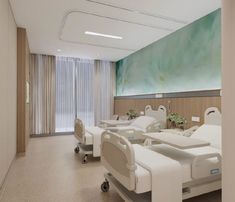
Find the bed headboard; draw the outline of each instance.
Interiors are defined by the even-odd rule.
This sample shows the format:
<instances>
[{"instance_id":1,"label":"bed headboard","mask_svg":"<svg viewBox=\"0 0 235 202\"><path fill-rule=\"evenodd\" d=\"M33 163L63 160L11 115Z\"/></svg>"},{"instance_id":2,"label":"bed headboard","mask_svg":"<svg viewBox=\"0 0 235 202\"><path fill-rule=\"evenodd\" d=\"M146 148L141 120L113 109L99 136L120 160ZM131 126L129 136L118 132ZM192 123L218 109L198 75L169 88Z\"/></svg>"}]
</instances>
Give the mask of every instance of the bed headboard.
<instances>
[{"instance_id":1,"label":"bed headboard","mask_svg":"<svg viewBox=\"0 0 235 202\"><path fill-rule=\"evenodd\" d=\"M214 107L209 107L211 108L206 109L204 116L204 122L205 124L214 125L221 125L221 113L218 108Z\"/></svg>"},{"instance_id":2,"label":"bed headboard","mask_svg":"<svg viewBox=\"0 0 235 202\"><path fill-rule=\"evenodd\" d=\"M122 184L129 190L131 190L131 191L135 189L135 171L136 169L134 152L133 148L130 142L124 137L118 135L118 134L107 131L102 134L101 143L101 161L105 168Z\"/></svg>"},{"instance_id":3,"label":"bed headboard","mask_svg":"<svg viewBox=\"0 0 235 202\"><path fill-rule=\"evenodd\" d=\"M161 105L158 108L158 110L153 110L151 106L152 105L147 105L145 108L145 115L148 116L154 117L154 118L162 123L162 128L166 128L167 118L167 111L165 106Z\"/></svg>"}]
</instances>

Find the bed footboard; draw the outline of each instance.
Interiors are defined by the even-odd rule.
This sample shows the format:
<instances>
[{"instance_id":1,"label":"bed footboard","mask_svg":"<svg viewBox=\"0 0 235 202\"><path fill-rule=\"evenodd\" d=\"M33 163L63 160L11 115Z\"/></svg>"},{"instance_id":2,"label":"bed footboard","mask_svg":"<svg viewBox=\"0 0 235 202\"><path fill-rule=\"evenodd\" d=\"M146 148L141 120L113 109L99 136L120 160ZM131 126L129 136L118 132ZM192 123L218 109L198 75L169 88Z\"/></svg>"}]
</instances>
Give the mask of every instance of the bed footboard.
<instances>
[{"instance_id":1,"label":"bed footboard","mask_svg":"<svg viewBox=\"0 0 235 202\"><path fill-rule=\"evenodd\" d=\"M117 135L119 134L109 132L105 132L102 136L101 145L101 161L102 163L109 172L110 173L124 186L129 190L134 190L135 188L135 171L136 169L134 152L133 148L130 142L124 137Z\"/></svg>"}]
</instances>

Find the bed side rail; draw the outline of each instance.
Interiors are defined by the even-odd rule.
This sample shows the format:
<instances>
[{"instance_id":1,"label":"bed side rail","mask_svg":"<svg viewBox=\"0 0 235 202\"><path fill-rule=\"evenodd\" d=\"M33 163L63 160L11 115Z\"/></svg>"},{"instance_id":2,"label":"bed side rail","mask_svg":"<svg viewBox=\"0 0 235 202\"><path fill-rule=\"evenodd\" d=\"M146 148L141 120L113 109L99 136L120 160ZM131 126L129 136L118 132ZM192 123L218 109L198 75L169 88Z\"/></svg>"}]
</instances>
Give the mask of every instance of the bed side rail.
<instances>
[{"instance_id":1,"label":"bed side rail","mask_svg":"<svg viewBox=\"0 0 235 202\"><path fill-rule=\"evenodd\" d=\"M200 155L196 157L195 157L192 163L192 178L195 179L203 178L211 176L219 175L221 174L221 170L222 160L221 155L218 153L208 153L210 154ZM208 160L213 160L213 163L206 164L206 161L210 161Z\"/></svg>"}]
</instances>

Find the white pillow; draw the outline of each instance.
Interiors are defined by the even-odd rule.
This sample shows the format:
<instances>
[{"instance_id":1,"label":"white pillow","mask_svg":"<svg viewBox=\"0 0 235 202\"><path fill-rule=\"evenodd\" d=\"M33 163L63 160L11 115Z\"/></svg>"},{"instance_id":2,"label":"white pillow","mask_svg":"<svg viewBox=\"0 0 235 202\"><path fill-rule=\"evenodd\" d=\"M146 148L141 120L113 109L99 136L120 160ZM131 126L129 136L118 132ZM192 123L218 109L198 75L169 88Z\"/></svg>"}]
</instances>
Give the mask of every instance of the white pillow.
<instances>
[{"instance_id":1,"label":"white pillow","mask_svg":"<svg viewBox=\"0 0 235 202\"><path fill-rule=\"evenodd\" d=\"M210 146L221 150L221 126L219 125L209 125L205 124L200 127L192 134L191 138L199 139L205 141L210 142L211 145Z\"/></svg>"},{"instance_id":2,"label":"white pillow","mask_svg":"<svg viewBox=\"0 0 235 202\"><path fill-rule=\"evenodd\" d=\"M141 116L137 118L129 125L134 126L140 128L144 130L146 130L148 126L152 124L155 120L155 118L148 116Z\"/></svg>"}]
</instances>

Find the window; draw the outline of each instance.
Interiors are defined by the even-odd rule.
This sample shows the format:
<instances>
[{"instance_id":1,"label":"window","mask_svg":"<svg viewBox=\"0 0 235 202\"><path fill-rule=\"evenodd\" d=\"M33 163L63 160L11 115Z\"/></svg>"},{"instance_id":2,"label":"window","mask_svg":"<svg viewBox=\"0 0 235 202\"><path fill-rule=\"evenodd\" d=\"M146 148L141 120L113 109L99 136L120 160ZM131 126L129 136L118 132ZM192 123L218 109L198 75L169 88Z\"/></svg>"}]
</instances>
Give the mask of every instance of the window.
<instances>
[{"instance_id":1,"label":"window","mask_svg":"<svg viewBox=\"0 0 235 202\"><path fill-rule=\"evenodd\" d=\"M113 103L115 76L114 78L115 69L113 63L103 61L83 60L76 58L57 57L56 62L56 132L66 132L74 130L74 122L75 118L81 119L86 126L94 126L102 119L109 119L113 113Z\"/></svg>"}]
</instances>

